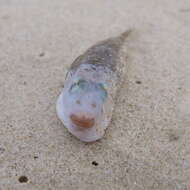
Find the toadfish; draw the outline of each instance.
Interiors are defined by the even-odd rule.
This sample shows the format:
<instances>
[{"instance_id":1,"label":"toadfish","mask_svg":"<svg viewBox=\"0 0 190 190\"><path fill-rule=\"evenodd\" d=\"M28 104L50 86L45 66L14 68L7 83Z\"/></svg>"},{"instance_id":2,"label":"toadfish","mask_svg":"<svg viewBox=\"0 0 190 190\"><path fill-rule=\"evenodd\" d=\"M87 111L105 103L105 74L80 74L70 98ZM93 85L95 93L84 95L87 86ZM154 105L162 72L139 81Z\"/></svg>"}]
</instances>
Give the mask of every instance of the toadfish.
<instances>
[{"instance_id":1,"label":"toadfish","mask_svg":"<svg viewBox=\"0 0 190 190\"><path fill-rule=\"evenodd\" d=\"M58 98L56 106L57 115L67 129L71 133L75 136L82 141L87 142L92 142L102 138L104 136L106 128L108 127L111 120L114 107L114 103L118 86L120 79L120 61L118 55L120 49L125 39L131 31L127 31L116 37L110 38L104 41L99 42L90 48L83 54L78 57L72 64L66 76L64 87L61 93Z\"/></svg>"}]
</instances>

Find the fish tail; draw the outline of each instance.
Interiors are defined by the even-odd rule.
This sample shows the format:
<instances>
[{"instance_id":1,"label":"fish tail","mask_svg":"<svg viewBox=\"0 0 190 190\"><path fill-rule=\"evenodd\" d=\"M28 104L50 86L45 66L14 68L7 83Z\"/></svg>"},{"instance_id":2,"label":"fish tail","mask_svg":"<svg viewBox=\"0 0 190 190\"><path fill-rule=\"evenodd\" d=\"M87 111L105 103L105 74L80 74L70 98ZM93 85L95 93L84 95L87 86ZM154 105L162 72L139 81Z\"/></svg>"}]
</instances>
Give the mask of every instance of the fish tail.
<instances>
[{"instance_id":1,"label":"fish tail","mask_svg":"<svg viewBox=\"0 0 190 190\"><path fill-rule=\"evenodd\" d=\"M128 36L132 33L132 30L130 29L128 30L127 30L124 32L120 34L118 38L119 38L120 43L123 43Z\"/></svg>"}]
</instances>

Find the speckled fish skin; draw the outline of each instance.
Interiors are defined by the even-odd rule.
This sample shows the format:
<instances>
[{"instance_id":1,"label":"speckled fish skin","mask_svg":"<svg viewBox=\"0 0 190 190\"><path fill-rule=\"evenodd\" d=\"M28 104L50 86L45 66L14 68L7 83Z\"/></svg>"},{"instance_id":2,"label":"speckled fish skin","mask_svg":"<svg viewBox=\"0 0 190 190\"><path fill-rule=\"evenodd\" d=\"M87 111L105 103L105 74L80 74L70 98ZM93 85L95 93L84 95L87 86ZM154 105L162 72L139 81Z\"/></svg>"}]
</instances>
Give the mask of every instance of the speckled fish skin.
<instances>
[{"instance_id":1,"label":"speckled fish skin","mask_svg":"<svg viewBox=\"0 0 190 190\"><path fill-rule=\"evenodd\" d=\"M126 37L130 34L131 30L129 30L116 37L107 39L107 40L100 42L96 44L90 48L83 54L78 57L72 64L70 70L78 68L81 64L88 64L99 65L104 66L109 68L113 71L116 71L117 62L118 52Z\"/></svg>"},{"instance_id":2,"label":"speckled fish skin","mask_svg":"<svg viewBox=\"0 0 190 190\"><path fill-rule=\"evenodd\" d=\"M129 35L130 31L126 31L117 37L111 38L104 41L98 43L90 48L83 54L76 59L72 64L67 74L63 90L58 98L56 108L58 116L63 123L66 128L75 136L82 141L87 142L92 142L102 138L104 136L106 128L107 128L111 120L114 107L114 102L116 95L120 78L120 61L118 57L119 51L126 37Z\"/></svg>"}]
</instances>

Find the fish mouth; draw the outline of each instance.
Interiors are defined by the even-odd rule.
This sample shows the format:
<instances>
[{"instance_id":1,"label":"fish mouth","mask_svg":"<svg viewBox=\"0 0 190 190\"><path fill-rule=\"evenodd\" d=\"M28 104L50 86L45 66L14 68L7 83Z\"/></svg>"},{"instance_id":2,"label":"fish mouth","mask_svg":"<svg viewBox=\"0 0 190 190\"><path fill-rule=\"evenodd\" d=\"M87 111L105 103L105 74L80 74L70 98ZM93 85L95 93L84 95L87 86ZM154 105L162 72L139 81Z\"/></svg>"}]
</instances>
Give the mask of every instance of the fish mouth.
<instances>
[{"instance_id":1,"label":"fish mouth","mask_svg":"<svg viewBox=\"0 0 190 190\"><path fill-rule=\"evenodd\" d=\"M70 117L71 122L77 127L81 128L82 129L86 129L91 128L93 127L95 123L95 119L92 117L88 117L84 115L80 116L79 116L75 114L71 114Z\"/></svg>"}]
</instances>

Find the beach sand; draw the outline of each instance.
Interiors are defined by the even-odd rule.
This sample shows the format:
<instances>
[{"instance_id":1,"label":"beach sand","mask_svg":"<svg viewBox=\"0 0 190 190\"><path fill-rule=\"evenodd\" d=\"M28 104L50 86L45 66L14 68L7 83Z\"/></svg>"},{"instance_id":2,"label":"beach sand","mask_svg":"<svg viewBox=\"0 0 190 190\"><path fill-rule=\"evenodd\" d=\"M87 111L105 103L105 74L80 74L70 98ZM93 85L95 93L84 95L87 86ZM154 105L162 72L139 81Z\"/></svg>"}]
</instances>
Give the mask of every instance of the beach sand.
<instances>
[{"instance_id":1,"label":"beach sand","mask_svg":"<svg viewBox=\"0 0 190 190\"><path fill-rule=\"evenodd\" d=\"M190 190L190 59L190 1L168 0L153 1L149 0L126 0L110 1L67 0L63 1L55 0L0 0L0 190L138 190ZM82 53L89 47L99 41L119 34L128 29L133 29L133 33L126 41L121 52L122 61L127 65L124 81L119 91L112 122L109 127L104 138L97 142L88 144L79 141L68 132L57 117L55 109L56 100L62 89L67 70L74 59Z\"/></svg>"}]
</instances>

